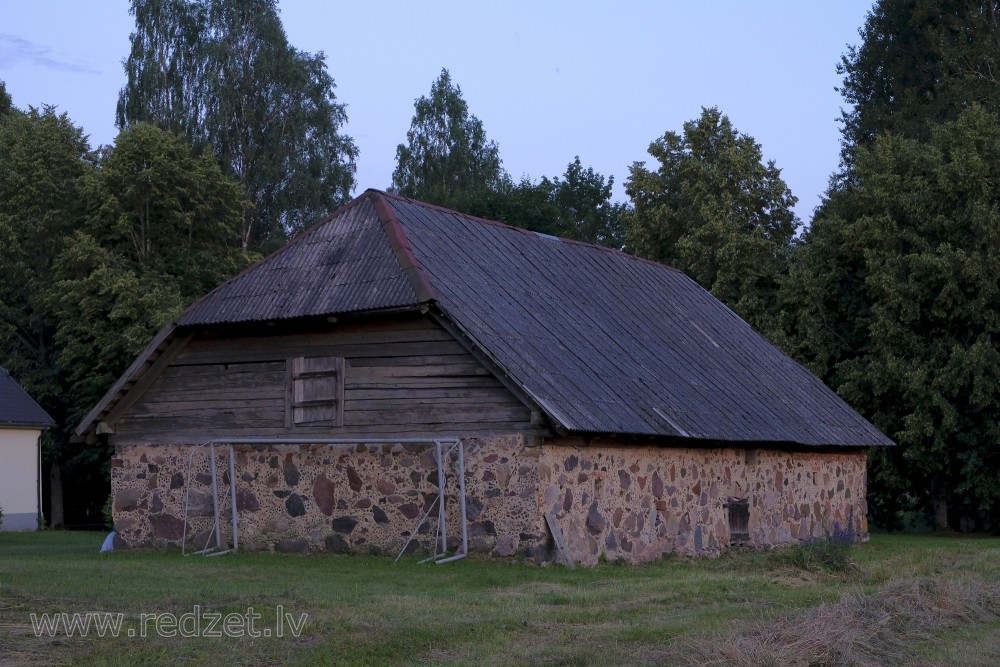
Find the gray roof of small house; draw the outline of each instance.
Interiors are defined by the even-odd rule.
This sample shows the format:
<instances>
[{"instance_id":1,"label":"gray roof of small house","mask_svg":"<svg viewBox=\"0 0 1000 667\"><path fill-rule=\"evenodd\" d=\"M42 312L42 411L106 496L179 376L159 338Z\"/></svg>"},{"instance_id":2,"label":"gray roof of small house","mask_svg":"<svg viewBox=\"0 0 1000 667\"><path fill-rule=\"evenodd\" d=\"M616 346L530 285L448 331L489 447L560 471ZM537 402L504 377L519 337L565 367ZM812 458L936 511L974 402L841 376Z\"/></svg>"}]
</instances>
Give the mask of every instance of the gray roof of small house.
<instances>
[{"instance_id":1,"label":"gray roof of small house","mask_svg":"<svg viewBox=\"0 0 1000 667\"><path fill-rule=\"evenodd\" d=\"M6 369L0 367L0 428L16 428L20 427L47 428L54 426L55 422L8 373Z\"/></svg>"},{"instance_id":2,"label":"gray roof of small house","mask_svg":"<svg viewBox=\"0 0 1000 667\"><path fill-rule=\"evenodd\" d=\"M569 433L665 437L687 440L832 446L889 445L893 443L809 372L778 350L723 304L679 270L607 248L551 237L370 189L349 204L190 307L176 322L182 328L255 321L265 321L425 305L437 309L474 343L560 429Z\"/></svg>"}]
</instances>

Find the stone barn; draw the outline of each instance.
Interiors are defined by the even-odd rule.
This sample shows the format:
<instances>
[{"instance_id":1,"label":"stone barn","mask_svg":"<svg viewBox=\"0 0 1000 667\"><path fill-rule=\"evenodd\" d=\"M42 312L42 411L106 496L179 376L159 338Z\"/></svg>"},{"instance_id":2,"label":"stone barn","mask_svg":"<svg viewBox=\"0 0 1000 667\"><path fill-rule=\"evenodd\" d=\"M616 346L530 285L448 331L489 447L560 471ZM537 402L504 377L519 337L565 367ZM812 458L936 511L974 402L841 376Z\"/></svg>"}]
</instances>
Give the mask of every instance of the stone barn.
<instances>
[{"instance_id":1,"label":"stone barn","mask_svg":"<svg viewBox=\"0 0 1000 667\"><path fill-rule=\"evenodd\" d=\"M462 520L458 482L463 482L469 550L545 561L561 557L592 564L602 557L640 563L669 554L714 555L734 545L779 545L814 538L838 524L866 537L866 448L893 444L840 398L682 272L613 250L543 235L370 189L278 251L205 296L162 330L78 427L77 436L95 444L106 437L113 447L112 490L116 529L129 545L174 544L210 530L214 504L223 509L222 538L230 540L229 514L236 505L240 547L394 553L403 547L430 549L443 519L454 549ZM435 447L412 439L457 438L463 443L465 475L458 479L454 450L444 457L446 514L433 510L439 492ZM195 447L208 442L233 443L233 466L222 456L214 492L206 449Z\"/></svg>"}]
</instances>

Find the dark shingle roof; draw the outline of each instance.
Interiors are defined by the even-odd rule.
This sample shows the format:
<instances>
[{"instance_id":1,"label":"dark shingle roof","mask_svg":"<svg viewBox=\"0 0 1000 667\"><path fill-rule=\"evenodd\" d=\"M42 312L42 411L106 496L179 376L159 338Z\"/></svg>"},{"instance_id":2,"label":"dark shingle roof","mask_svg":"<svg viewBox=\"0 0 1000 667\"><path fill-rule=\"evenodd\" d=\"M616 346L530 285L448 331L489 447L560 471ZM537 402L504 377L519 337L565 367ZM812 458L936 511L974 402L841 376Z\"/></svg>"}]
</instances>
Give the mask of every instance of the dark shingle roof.
<instances>
[{"instance_id":1,"label":"dark shingle roof","mask_svg":"<svg viewBox=\"0 0 1000 667\"><path fill-rule=\"evenodd\" d=\"M395 258L394 252L370 200L366 198L356 200L333 215L327 222L316 225L267 258L218 288L186 310L178 321L178 325L226 323L279 319L377 309L413 304L418 300Z\"/></svg>"},{"instance_id":2,"label":"dark shingle roof","mask_svg":"<svg viewBox=\"0 0 1000 667\"><path fill-rule=\"evenodd\" d=\"M23 427L46 428L53 426L55 422L20 386L8 373L6 369L0 368L0 428L9 427Z\"/></svg>"},{"instance_id":3,"label":"dark shingle roof","mask_svg":"<svg viewBox=\"0 0 1000 667\"><path fill-rule=\"evenodd\" d=\"M380 192L369 190L325 221L192 306L177 323L182 326L287 318L429 304L454 323L560 428L568 432L652 436L709 441L860 446L893 444L825 385L750 328L744 321L684 274L672 268L601 247L546 236Z\"/></svg>"}]
</instances>

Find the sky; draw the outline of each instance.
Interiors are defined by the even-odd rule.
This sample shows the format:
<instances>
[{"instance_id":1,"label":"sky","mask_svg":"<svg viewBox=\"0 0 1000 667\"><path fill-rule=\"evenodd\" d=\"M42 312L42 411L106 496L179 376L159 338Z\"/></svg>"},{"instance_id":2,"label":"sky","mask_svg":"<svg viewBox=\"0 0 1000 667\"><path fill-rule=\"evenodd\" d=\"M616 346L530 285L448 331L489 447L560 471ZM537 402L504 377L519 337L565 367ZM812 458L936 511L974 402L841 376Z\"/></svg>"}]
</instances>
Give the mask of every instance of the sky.
<instances>
[{"instance_id":1,"label":"sky","mask_svg":"<svg viewBox=\"0 0 1000 667\"><path fill-rule=\"evenodd\" d=\"M442 68L447 68L489 137L498 143L504 168L516 179L561 176L574 158L615 180L614 198L622 202L630 164L650 159L646 151L652 141L698 117L702 107L718 107L740 132L754 137L799 200L796 214L807 223L838 165L841 100L836 66L849 44L855 44L872 0L719 2L546 0L494 2L279 0L279 9L290 44L303 51L324 51L339 101L347 105L347 131L360 149L355 192L390 186L397 144L405 141L416 97L427 94ZM113 143L115 109L134 23L127 0L0 0L0 75L17 107L54 105L85 130L93 147Z\"/></svg>"}]
</instances>

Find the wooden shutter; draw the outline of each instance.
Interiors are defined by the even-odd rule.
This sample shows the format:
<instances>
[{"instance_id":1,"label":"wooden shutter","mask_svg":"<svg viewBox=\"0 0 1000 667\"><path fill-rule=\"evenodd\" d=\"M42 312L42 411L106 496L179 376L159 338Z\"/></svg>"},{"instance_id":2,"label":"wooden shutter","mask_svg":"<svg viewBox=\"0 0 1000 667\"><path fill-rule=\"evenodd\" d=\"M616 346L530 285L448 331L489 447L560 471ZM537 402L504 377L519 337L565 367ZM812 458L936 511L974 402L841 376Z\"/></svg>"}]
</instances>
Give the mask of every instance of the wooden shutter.
<instances>
[{"instance_id":1,"label":"wooden shutter","mask_svg":"<svg viewBox=\"0 0 1000 667\"><path fill-rule=\"evenodd\" d=\"M286 403L286 428L298 425L324 425L343 426L344 373L345 363L343 357L295 357L287 361L288 391Z\"/></svg>"},{"instance_id":2,"label":"wooden shutter","mask_svg":"<svg viewBox=\"0 0 1000 667\"><path fill-rule=\"evenodd\" d=\"M749 504L747 499L735 498L729 498L725 506L728 507L728 513L730 537L730 545L738 545L747 543L749 540Z\"/></svg>"}]
</instances>

